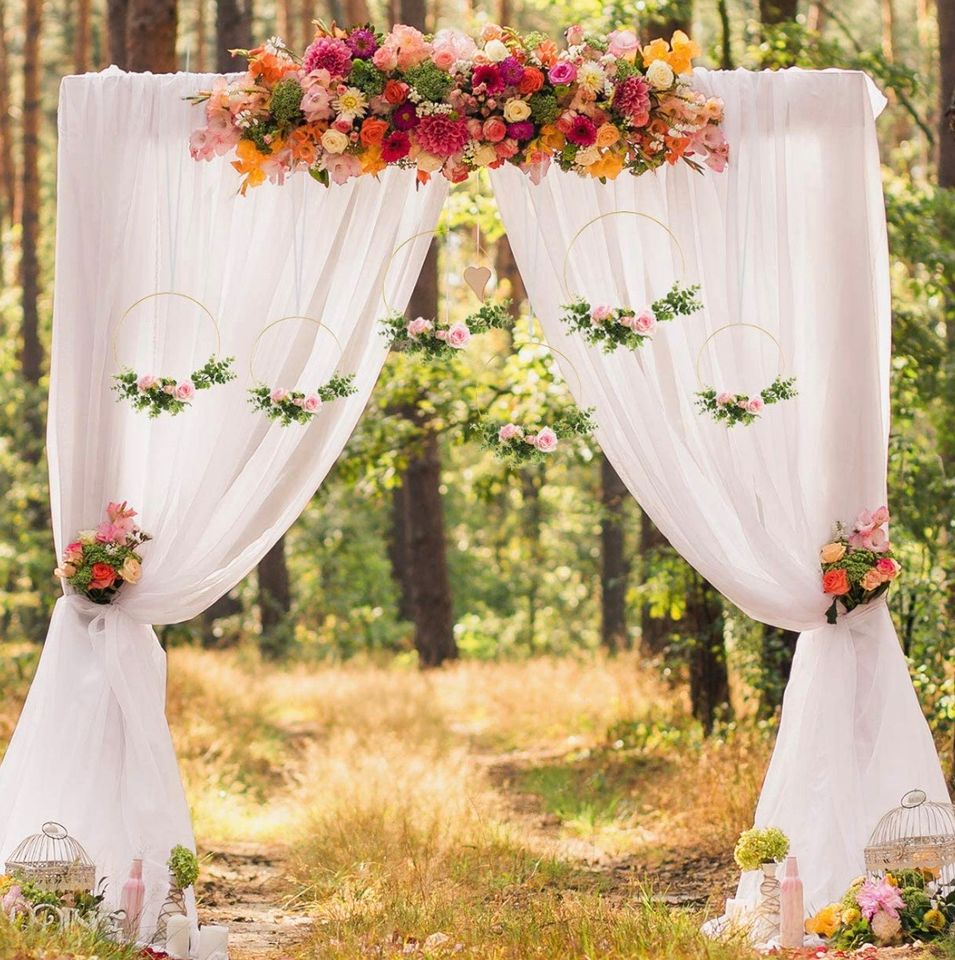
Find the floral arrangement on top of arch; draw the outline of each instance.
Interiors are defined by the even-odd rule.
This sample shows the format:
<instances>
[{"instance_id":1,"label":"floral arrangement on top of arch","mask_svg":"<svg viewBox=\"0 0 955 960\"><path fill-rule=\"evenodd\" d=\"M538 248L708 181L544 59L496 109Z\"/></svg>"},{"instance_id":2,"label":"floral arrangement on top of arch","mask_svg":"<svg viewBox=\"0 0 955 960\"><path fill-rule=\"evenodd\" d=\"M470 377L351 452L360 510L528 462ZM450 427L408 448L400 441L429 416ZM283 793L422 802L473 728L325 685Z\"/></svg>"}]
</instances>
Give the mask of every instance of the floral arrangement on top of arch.
<instances>
[{"instance_id":1,"label":"floral arrangement on top of arch","mask_svg":"<svg viewBox=\"0 0 955 960\"><path fill-rule=\"evenodd\" d=\"M486 26L477 41L457 30L445 29L430 37L407 25L397 25L387 34L367 25L346 30L319 22L315 39L299 58L278 37L251 51L235 51L248 59L248 70L236 79L220 78L212 89L189 98L205 105L205 124L191 135L190 150L196 161L234 154L233 165L242 176L241 193L268 180L281 184L290 173L305 170L325 185L378 173L390 165L415 168L422 183L438 172L451 182L462 182L475 170L512 163L538 181L552 161L564 170L606 181L626 170L635 175L683 160L695 169L724 170L729 150L722 129L723 103L694 88L688 76L700 48L681 31L641 46L634 30L618 29L605 36L570 26L565 49L540 33L521 34L495 25Z\"/></svg>"}]
</instances>

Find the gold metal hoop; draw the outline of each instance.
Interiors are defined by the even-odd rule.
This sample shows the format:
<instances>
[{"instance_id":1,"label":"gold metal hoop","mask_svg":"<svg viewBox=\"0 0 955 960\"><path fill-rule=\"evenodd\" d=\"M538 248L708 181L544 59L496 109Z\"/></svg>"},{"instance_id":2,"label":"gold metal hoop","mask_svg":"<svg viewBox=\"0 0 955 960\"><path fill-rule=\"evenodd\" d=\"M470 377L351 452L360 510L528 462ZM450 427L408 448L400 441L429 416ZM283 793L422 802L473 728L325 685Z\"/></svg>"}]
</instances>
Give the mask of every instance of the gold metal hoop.
<instances>
[{"instance_id":1,"label":"gold metal hoop","mask_svg":"<svg viewBox=\"0 0 955 960\"><path fill-rule=\"evenodd\" d=\"M441 230L437 227L429 231L423 231L416 233L402 241L392 252L388 259L382 277L382 281L380 297L388 313L398 312L388 301L385 294L388 276L394 259L403 248L416 240L426 236L436 237Z\"/></svg>"},{"instance_id":2,"label":"gold metal hoop","mask_svg":"<svg viewBox=\"0 0 955 960\"><path fill-rule=\"evenodd\" d=\"M769 330L756 324L742 322L726 324L716 329L705 339L700 348L697 355L695 368L698 384L702 387L707 386L702 377L700 366L704 351L708 345L718 334L731 329L747 328L756 330L763 334L773 341L777 348L779 356L779 363L776 376L782 376L785 365L785 356L780 342Z\"/></svg>"},{"instance_id":3,"label":"gold metal hoop","mask_svg":"<svg viewBox=\"0 0 955 960\"><path fill-rule=\"evenodd\" d=\"M339 362L345 353L340 341L331 329L320 320L306 315L289 315L273 321L266 325L257 336L253 344L249 360L249 373L251 381L256 382L254 371L254 362L262 338L269 330L282 323L292 320L303 320L317 325L320 333L323 330L331 336L339 350Z\"/></svg>"},{"instance_id":4,"label":"gold metal hoop","mask_svg":"<svg viewBox=\"0 0 955 960\"><path fill-rule=\"evenodd\" d=\"M564 293L568 300L574 299L569 287L567 274L570 255L573 247L584 231L597 222L608 217L623 215L632 215L645 218L661 227L669 236L675 245L679 254L681 266L681 277L686 275L686 260L682 247L674 233L667 225L657 218L643 212L632 210L618 210L605 213L593 218L580 227L571 240L564 257L562 268L562 282Z\"/></svg>"},{"instance_id":5,"label":"gold metal hoop","mask_svg":"<svg viewBox=\"0 0 955 960\"><path fill-rule=\"evenodd\" d=\"M218 357L221 352L221 337L218 325L211 311L202 303L192 296L176 291L164 291L149 294L137 300L126 309L120 318L113 333L112 344L113 360L119 365L118 350L118 342L121 329L128 316L139 306L150 299L168 296L181 298L199 307L209 320L215 330L216 344L214 356Z\"/></svg>"}]
</instances>

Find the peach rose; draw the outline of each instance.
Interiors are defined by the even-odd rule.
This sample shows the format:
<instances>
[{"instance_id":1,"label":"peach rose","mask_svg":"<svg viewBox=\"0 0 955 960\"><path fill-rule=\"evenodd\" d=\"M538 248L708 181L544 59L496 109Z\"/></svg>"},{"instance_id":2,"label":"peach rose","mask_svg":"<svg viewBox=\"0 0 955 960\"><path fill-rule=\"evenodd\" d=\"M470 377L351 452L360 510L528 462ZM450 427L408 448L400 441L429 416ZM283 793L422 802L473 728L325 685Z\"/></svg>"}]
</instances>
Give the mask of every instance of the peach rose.
<instances>
[{"instance_id":1,"label":"peach rose","mask_svg":"<svg viewBox=\"0 0 955 960\"><path fill-rule=\"evenodd\" d=\"M596 146L603 148L608 147L617 142L620 137L620 130L614 125L609 123L605 123L598 129L597 133Z\"/></svg>"},{"instance_id":2,"label":"peach rose","mask_svg":"<svg viewBox=\"0 0 955 960\"><path fill-rule=\"evenodd\" d=\"M484 139L492 143L496 143L502 141L505 137L507 133L507 127L504 121L498 117L492 117L484 122L482 131Z\"/></svg>"},{"instance_id":3,"label":"peach rose","mask_svg":"<svg viewBox=\"0 0 955 960\"><path fill-rule=\"evenodd\" d=\"M822 579L822 584L824 593L836 596L844 596L850 591L850 585L847 573L844 569L839 568L825 572Z\"/></svg>"},{"instance_id":4,"label":"peach rose","mask_svg":"<svg viewBox=\"0 0 955 960\"><path fill-rule=\"evenodd\" d=\"M874 568L867 571L862 578L861 583L862 588L868 591L875 590L885 582L883 577L877 569Z\"/></svg>"},{"instance_id":5,"label":"peach rose","mask_svg":"<svg viewBox=\"0 0 955 960\"><path fill-rule=\"evenodd\" d=\"M820 561L825 564L835 563L842 559L846 552L846 548L844 544L837 542L833 542L824 546L820 552Z\"/></svg>"}]
</instances>

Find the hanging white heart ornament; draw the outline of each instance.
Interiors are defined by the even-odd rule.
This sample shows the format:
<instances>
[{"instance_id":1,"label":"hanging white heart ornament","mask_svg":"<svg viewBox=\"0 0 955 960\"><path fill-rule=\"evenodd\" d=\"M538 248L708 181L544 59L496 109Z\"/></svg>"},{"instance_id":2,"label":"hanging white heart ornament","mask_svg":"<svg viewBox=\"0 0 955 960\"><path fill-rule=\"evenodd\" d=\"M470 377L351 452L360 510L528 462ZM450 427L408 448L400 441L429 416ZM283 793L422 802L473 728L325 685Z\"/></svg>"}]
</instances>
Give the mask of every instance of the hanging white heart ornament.
<instances>
[{"instance_id":1,"label":"hanging white heart ornament","mask_svg":"<svg viewBox=\"0 0 955 960\"><path fill-rule=\"evenodd\" d=\"M468 266L463 273L464 279L466 283L482 303L485 299L486 289L492 275L491 270L485 266Z\"/></svg>"}]
</instances>

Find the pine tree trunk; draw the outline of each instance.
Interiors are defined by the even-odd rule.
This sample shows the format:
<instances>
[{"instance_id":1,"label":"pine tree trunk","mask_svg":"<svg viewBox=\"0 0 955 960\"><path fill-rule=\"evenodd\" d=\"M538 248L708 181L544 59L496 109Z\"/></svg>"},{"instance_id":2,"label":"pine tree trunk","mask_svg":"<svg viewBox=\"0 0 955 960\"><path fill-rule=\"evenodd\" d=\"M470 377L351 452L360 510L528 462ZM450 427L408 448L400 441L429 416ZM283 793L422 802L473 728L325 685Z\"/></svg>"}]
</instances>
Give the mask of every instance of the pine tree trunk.
<instances>
[{"instance_id":1,"label":"pine tree trunk","mask_svg":"<svg viewBox=\"0 0 955 960\"><path fill-rule=\"evenodd\" d=\"M798 8L798 0L759 0L759 7L760 19L763 24L778 24L788 20L795 20Z\"/></svg>"},{"instance_id":2,"label":"pine tree trunk","mask_svg":"<svg viewBox=\"0 0 955 960\"><path fill-rule=\"evenodd\" d=\"M369 22L371 18L366 0L344 0L344 16L346 25L350 27L364 24Z\"/></svg>"},{"instance_id":3,"label":"pine tree trunk","mask_svg":"<svg viewBox=\"0 0 955 960\"><path fill-rule=\"evenodd\" d=\"M87 72L90 66L90 47L91 35L90 12L90 0L77 0L74 30L74 73L81 74Z\"/></svg>"},{"instance_id":4,"label":"pine tree trunk","mask_svg":"<svg viewBox=\"0 0 955 960\"><path fill-rule=\"evenodd\" d=\"M122 69L127 69L128 60L127 53L127 20L129 0L107 0L107 22L109 57L111 63Z\"/></svg>"},{"instance_id":5,"label":"pine tree trunk","mask_svg":"<svg viewBox=\"0 0 955 960\"><path fill-rule=\"evenodd\" d=\"M216 13L216 32L217 40L216 69L221 73L234 72L237 68L237 63L229 51L235 49L249 49L253 47L252 26L252 0L217 0Z\"/></svg>"},{"instance_id":6,"label":"pine tree trunk","mask_svg":"<svg viewBox=\"0 0 955 960\"><path fill-rule=\"evenodd\" d=\"M258 564L258 601L261 624L260 647L264 655L272 659L277 659L287 654L291 644L292 634L289 619L291 608L291 589L285 554L285 538L283 534Z\"/></svg>"},{"instance_id":7,"label":"pine tree trunk","mask_svg":"<svg viewBox=\"0 0 955 960\"><path fill-rule=\"evenodd\" d=\"M15 223L19 218L19 211L17 201L17 176L13 153L13 136L9 96L11 72L7 31L6 4L5 0L0 0L0 188L2 192L4 216L0 222Z\"/></svg>"},{"instance_id":8,"label":"pine tree trunk","mask_svg":"<svg viewBox=\"0 0 955 960\"><path fill-rule=\"evenodd\" d=\"M625 501L629 494L626 487L605 454L601 454L600 460L601 476L601 608L602 614L601 627L602 643L609 652L614 653L629 647L626 619L626 595L629 566L626 556L623 518Z\"/></svg>"},{"instance_id":9,"label":"pine tree trunk","mask_svg":"<svg viewBox=\"0 0 955 960\"><path fill-rule=\"evenodd\" d=\"M41 109L40 98L40 65L39 52L42 23L42 0L25 0L24 76L22 123L22 145L23 163L22 186L22 227L20 276L22 288L22 338L21 369L26 380L35 385L40 379L42 363L42 349L39 337L38 299L39 293L39 273L38 254L40 206L38 156Z\"/></svg>"},{"instance_id":10,"label":"pine tree trunk","mask_svg":"<svg viewBox=\"0 0 955 960\"><path fill-rule=\"evenodd\" d=\"M668 615L656 617L652 615L651 604L645 600L641 603L640 618L640 650L645 657L657 657L663 653L667 645L667 641L674 627L674 621ZM668 542L646 513L641 508L639 546L641 582L647 582L652 565L668 553L672 555L673 551Z\"/></svg>"},{"instance_id":11,"label":"pine tree trunk","mask_svg":"<svg viewBox=\"0 0 955 960\"><path fill-rule=\"evenodd\" d=\"M393 581L397 589L397 615L400 620L413 621L414 615L409 545L408 493L406 483L392 490L391 512L391 527L387 548Z\"/></svg>"},{"instance_id":12,"label":"pine tree trunk","mask_svg":"<svg viewBox=\"0 0 955 960\"><path fill-rule=\"evenodd\" d=\"M690 572L686 611L687 628L691 631L690 664L690 696L693 716L701 723L707 736L711 733L717 719L730 716L728 674L725 645L722 600L717 591L695 571Z\"/></svg>"},{"instance_id":13,"label":"pine tree trunk","mask_svg":"<svg viewBox=\"0 0 955 960\"><path fill-rule=\"evenodd\" d=\"M129 0L126 17L127 69L131 71L150 71L154 73L174 73L177 69L176 44L177 32L177 0Z\"/></svg>"},{"instance_id":14,"label":"pine tree trunk","mask_svg":"<svg viewBox=\"0 0 955 960\"><path fill-rule=\"evenodd\" d=\"M883 54L890 63L894 61L895 57L895 18L894 13L893 0L881 0L882 47Z\"/></svg>"}]
</instances>

